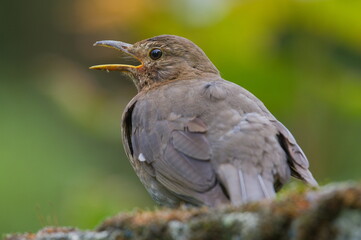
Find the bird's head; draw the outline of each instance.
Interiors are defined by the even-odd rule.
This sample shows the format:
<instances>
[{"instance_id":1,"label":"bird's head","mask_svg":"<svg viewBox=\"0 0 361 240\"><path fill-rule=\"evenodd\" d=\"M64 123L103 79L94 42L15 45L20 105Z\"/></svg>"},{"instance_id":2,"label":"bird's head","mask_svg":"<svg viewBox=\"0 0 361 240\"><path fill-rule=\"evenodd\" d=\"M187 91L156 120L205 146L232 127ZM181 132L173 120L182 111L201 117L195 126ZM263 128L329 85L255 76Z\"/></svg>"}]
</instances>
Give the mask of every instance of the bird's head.
<instances>
[{"instance_id":1,"label":"bird's head","mask_svg":"<svg viewBox=\"0 0 361 240\"><path fill-rule=\"evenodd\" d=\"M129 55L139 61L139 65L117 64L108 64L92 66L90 69L113 71L119 71L128 74L132 79L139 92L145 87L158 83L175 80L180 80L193 79L205 77L209 77L220 74L217 69L201 49L191 41L182 37L171 35L162 35L131 44L111 40L99 41L94 44L96 46L103 46L117 49Z\"/></svg>"}]
</instances>

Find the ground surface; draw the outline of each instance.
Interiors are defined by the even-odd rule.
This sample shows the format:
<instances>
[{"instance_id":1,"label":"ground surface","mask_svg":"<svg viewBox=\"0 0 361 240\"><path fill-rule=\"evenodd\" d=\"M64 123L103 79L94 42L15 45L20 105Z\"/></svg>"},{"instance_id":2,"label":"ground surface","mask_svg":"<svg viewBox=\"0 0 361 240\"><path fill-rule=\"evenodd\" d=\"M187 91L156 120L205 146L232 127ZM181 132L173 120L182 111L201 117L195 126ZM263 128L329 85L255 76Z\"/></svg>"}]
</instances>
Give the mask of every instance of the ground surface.
<instances>
[{"instance_id":1,"label":"ground surface","mask_svg":"<svg viewBox=\"0 0 361 240\"><path fill-rule=\"evenodd\" d=\"M295 189L285 192L276 200L250 204L238 208L228 207L218 209L198 208L160 209L152 211L138 211L134 213L122 213L106 220L95 230L83 231L75 228L49 227L43 229L36 233L6 235L5 240L111 240L134 239L177 239L181 240L192 239L292 239L344 240L349 239L361 239L361 183L338 183L327 185L319 189L309 190Z\"/></svg>"}]
</instances>

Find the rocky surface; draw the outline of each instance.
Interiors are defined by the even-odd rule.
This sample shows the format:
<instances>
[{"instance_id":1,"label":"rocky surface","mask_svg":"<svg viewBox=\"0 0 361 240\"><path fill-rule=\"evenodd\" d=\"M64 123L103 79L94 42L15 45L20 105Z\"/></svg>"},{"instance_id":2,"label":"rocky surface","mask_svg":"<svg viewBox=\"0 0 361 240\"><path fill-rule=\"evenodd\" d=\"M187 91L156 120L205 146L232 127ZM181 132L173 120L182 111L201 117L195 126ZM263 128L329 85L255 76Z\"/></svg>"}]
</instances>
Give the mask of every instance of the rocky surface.
<instances>
[{"instance_id":1,"label":"rocky surface","mask_svg":"<svg viewBox=\"0 0 361 240\"><path fill-rule=\"evenodd\" d=\"M285 191L276 200L249 204L239 207L225 207L218 209L199 208L159 209L152 211L140 211L133 213L121 213L104 221L97 229L84 231L75 228L49 227L45 228L36 233L6 235L5 240L111 240L134 239L173 239L177 240L200 239L240 239L244 240L253 239L305 239L332 240L361 239L361 183L333 183L317 189L307 190L297 188Z\"/></svg>"}]
</instances>

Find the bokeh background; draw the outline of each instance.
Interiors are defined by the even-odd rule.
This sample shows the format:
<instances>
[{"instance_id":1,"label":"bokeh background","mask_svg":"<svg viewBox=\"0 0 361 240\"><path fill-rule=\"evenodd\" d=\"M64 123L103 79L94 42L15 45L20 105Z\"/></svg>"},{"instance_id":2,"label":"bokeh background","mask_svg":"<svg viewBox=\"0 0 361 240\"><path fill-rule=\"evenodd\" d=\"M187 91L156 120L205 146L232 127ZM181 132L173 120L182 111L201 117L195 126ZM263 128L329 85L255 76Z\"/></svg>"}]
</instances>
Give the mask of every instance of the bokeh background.
<instances>
[{"instance_id":1,"label":"bokeh background","mask_svg":"<svg viewBox=\"0 0 361 240\"><path fill-rule=\"evenodd\" d=\"M103 219L120 211L154 208L154 204L137 179L124 154L120 138L120 119L124 106L136 92L131 82L119 74L88 70L89 65L122 62L119 52L109 49L92 47L94 41L107 39L120 40L131 43L160 34L175 34L189 38L202 48L219 69L224 78L240 84L258 96L274 114L281 121L290 129L308 156L315 176L321 184L332 181L359 180L361 171L361 1L293 0L182 0L102 0L64 0L60 1L21 0L17 1L2 1L0 9L1 36L0 41L0 233L34 231L46 225L71 225L83 228L93 228Z\"/></svg>"}]
</instances>

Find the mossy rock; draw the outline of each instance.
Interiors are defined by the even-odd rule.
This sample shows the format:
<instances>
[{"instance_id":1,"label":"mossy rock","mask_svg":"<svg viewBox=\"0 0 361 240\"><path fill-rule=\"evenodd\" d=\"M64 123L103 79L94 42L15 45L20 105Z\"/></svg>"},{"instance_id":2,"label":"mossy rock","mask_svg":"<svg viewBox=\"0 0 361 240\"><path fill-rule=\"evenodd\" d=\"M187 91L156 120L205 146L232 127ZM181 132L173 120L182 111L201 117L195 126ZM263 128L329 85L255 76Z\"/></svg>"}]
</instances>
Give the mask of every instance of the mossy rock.
<instances>
[{"instance_id":1,"label":"mossy rock","mask_svg":"<svg viewBox=\"0 0 361 240\"><path fill-rule=\"evenodd\" d=\"M153 211L138 211L134 213L121 213L104 221L95 231L83 231L73 228L46 227L37 233L7 235L5 240L111 240L134 239L140 240L145 239L172 239L179 240L198 239L216 240L229 239L251 240L264 239L275 239L279 240L286 239L308 240L312 239L325 240L332 240L361 239L361 183L333 183L317 189L308 190L293 188L284 191L277 199L249 204L239 207L225 207L216 209L202 208L193 208L181 207L177 209L157 209Z\"/></svg>"}]
</instances>

